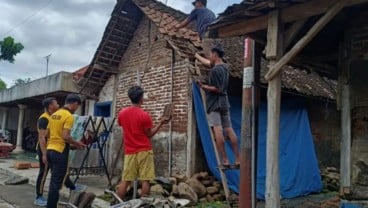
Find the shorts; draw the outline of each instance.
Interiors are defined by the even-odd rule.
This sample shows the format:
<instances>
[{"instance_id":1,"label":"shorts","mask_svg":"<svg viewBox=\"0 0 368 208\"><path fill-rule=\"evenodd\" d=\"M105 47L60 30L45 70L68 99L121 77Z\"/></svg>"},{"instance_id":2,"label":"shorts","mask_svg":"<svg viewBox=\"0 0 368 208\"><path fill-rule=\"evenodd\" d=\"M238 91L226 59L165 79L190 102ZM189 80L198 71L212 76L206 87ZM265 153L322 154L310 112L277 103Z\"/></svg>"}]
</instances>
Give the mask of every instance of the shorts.
<instances>
[{"instance_id":1,"label":"shorts","mask_svg":"<svg viewBox=\"0 0 368 208\"><path fill-rule=\"evenodd\" d=\"M218 111L215 111L211 112L206 116L208 116L208 120L210 127L221 126L224 128L227 128L232 127L231 122L230 114L228 110L222 110Z\"/></svg>"},{"instance_id":2,"label":"shorts","mask_svg":"<svg viewBox=\"0 0 368 208\"><path fill-rule=\"evenodd\" d=\"M154 180L156 177L155 178L154 160L153 151L151 150L147 150L149 151L144 151L133 154L131 154L125 155L124 162L124 169L122 175L123 180L126 181L131 181L138 180L146 181Z\"/></svg>"}]
</instances>

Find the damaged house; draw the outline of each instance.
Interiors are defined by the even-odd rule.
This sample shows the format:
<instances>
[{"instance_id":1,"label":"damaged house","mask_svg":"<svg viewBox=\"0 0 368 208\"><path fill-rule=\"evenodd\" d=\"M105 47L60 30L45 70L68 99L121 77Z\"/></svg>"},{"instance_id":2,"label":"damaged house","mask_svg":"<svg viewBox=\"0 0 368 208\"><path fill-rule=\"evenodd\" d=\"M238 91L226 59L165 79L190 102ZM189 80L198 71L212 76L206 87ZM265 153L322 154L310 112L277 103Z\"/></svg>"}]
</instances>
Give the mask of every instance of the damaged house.
<instances>
[{"instance_id":1,"label":"damaged house","mask_svg":"<svg viewBox=\"0 0 368 208\"><path fill-rule=\"evenodd\" d=\"M193 60L194 53L202 51L199 38L192 26L175 31L174 26L181 21L186 18L186 14L169 7L155 0L118 0L105 30L104 34L91 63L76 82L81 88L81 93L89 95L90 99L86 100L86 113L92 114L94 110L104 111L106 116L115 116L121 108L129 106L130 102L127 96L127 90L134 85L141 85L147 94L143 108L151 114L154 122L158 120L164 109L164 104L173 103L173 119L169 124L164 126L153 139L157 175L171 175L175 172L190 175L199 170L206 168L196 123L195 113L192 94L192 77L204 72L203 67ZM325 134L330 140L335 136L321 130L320 120L321 108L314 103L321 103L329 109L333 109L336 92L337 82L319 75L310 68L301 69L286 65L282 79L283 91L290 96L302 96L316 99L309 102L311 111L316 116L310 120L316 124L311 124L313 133L317 135ZM227 59L231 65L230 69L231 79L229 89L229 95L241 96L244 42L244 37L233 37L219 40L223 43ZM117 158L121 142L121 134L120 129L117 125L114 131L114 136L110 145L114 149L109 158ZM339 129L338 123L334 123L335 116L325 117L323 125L328 123L333 128ZM262 73L266 73L267 62L263 61ZM268 83L263 79L260 84L266 89ZM330 114L337 116L337 112L332 110ZM324 154L323 149L319 153Z\"/></svg>"}]
</instances>

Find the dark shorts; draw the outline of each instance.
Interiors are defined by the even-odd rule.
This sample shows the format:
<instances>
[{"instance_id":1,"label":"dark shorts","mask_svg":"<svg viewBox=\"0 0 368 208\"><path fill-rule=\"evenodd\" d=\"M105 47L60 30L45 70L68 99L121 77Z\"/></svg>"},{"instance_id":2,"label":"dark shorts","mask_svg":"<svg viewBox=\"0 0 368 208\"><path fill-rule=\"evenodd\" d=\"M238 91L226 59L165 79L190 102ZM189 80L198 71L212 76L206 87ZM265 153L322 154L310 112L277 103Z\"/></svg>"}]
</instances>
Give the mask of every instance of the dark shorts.
<instances>
[{"instance_id":1,"label":"dark shorts","mask_svg":"<svg viewBox=\"0 0 368 208\"><path fill-rule=\"evenodd\" d=\"M211 112L206 116L208 116L208 120L210 127L221 126L224 128L232 127L231 122L231 120L229 110L222 110L218 111Z\"/></svg>"}]
</instances>

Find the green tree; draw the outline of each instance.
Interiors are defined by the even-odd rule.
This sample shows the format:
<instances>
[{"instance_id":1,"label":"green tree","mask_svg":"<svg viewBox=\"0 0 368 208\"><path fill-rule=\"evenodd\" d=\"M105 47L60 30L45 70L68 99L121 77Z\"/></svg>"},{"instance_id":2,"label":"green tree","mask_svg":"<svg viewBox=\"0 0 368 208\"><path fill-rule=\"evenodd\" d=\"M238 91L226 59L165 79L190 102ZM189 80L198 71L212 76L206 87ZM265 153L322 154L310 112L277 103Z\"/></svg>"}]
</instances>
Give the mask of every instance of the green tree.
<instances>
[{"instance_id":1,"label":"green tree","mask_svg":"<svg viewBox=\"0 0 368 208\"><path fill-rule=\"evenodd\" d=\"M9 36L0 41L0 61L7 61L11 63L12 63L15 61L14 57L25 48L24 47L21 43L15 43L14 38L13 38Z\"/></svg>"},{"instance_id":2,"label":"green tree","mask_svg":"<svg viewBox=\"0 0 368 208\"><path fill-rule=\"evenodd\" d=\"M15 80L14 81L14 85L12 86L20 86L28 83L31 82L31 78L27 78L23 79L19 78Z\"/></svg>"},{"instance_id":3,"label":"green tree","mask_svg":"<svg viewBox=\"0 0 368 208\"><path fill-rule=\"evenodd\" d=\"M6 87L7 87L5 82L0 78L0 91L6 89Z\"/></svg>"}]
</instances>

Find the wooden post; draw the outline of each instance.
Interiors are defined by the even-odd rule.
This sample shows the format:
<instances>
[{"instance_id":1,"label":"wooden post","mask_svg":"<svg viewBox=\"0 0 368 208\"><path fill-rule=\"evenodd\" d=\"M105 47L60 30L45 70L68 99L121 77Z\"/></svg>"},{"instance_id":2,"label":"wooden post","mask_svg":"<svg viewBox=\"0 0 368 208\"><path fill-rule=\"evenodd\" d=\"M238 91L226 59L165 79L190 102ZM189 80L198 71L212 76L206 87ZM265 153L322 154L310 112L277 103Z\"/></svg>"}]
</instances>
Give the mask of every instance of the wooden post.
<instances>
[{"instance_id":1,"label":"wooden post","mask_svg":"<svg viewBox=\"0 0 368 208\"><path fill-rule=\"evenodd\" d=\"M275 64L271 67L269 71L264 77L268 80L274 79L272 78L279 74L283 66L284 66L289 62L308 44L325 26L328 23L335 17L337 13L341 11L348 2L349 1L343 0L341 0L334 5L333 5L325 15L319 19L317 23L311 28L305 36L296 43L290 51Z\"/></svg>"},{"instance_id":2,"label":"wooden post","mask_svg":"<svg viewBox=\"0 0 368 208\"><path fill-rule=\"evenodd\" d=\"M252 129L253 105L252 107L253 99L254 70L253 65L253 53L254 41L247 37L244 41L244 61L243 80L242 103L242 117L241 134L240 157L240 176L239 199L239 207L246 208L251 208L252 204L252 174L251 170L252 162Z\"/></svg>"},{"instance_id":3,"label":"wooden post","mask_svg":"<svg viewBox=\"0 0 368 208\"><path fill-rule=\"evenodd\" d=\"M187 132L188 138L187 147L186 174L187 177L191 177L195 170L196 155L197 153L196 148L197 150L196 143L196 122L194 110L193 99L192 93L190 93L190 96L188 104L188 127ZM193 81L193 79L190 84L191 87L191 85Z\"/></svg>"},{"instance_id":4,"label":"wooden post","mask_svg":"<svg viewBox=\"0 0 368 208\"><path fill-rule=\"evenodd\" d=\"M343 43L340 47L339 58L339 62L338 64L340 69L339 72L339 93L340 103L339 101L341 112L341 141L340 166L340 195L347 195L351 194L351 162L352 164L351 155L351 116L351 101L350 94L349 73L351 54L352 35L352 31L349 27L349 29L345 31L345 35Z\"/></svg>"},{"instance_id":5,"label":"wooden post","mask_svg":"<svg viewBox=\"0 0 368 208\"><path fill-rule=\"evenodd\" d=\"M281 89L281 75L279 73L269 81L267 97L268 108L267 113L267 126L266 169L266 191L265 195L266 203L265 208L273 208L280 207L280 191L279 168L279 133L280 111ZM276 10L269 14L268 28L266 52L266 57L269 59L271 68L275 63L281 57L284 45L283 42L283 31L282 33L283 26L280 20L280 12Z\"/></svg>"},{"instance_id":6,"label":"wooden post","mask_svg":"<svg viewBox=\"0 0 368 208\"><path fill-rule=\"evenodd\" d=\"M343 84L341 91L341 130L342 134L341 143L341 161L340 159L341 165L341 181L340 185L341 189L340 190L341 194L345 195L350 193L351 181L351 122L350 99L350 86L347 84Z\"/></svg>"}]
</instances>

